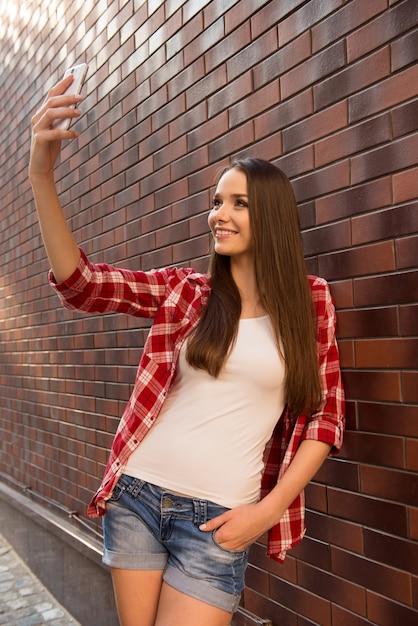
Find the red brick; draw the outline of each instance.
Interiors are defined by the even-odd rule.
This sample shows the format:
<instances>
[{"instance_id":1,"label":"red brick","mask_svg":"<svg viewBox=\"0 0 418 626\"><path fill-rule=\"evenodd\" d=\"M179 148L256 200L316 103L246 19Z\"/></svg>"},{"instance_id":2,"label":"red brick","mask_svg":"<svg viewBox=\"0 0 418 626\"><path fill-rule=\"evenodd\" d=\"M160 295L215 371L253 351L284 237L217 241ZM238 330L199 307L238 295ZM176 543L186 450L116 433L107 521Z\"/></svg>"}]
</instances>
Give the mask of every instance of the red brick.
<instances>
[{"instance_id":1,"label":"red brick","mask_svg":"<svg viewBox=\"0 0 418 626\"><path fill-rule=\"evenodd\" d=\"M413 294L417 293L418 285L418 272L414 271L408 272L401 272L388 275L369 277L355 280L354 285L354 304L359 307L371 305L385 305L406 303L415 301Z\"/></svg>"},{"instance_id":2,"label":"red brick","mask_svg":"<svg viewBox=\"0 0 418 626\"><path fill-rule=\"evenodd\" d=\"M315 23L319 22L343 4L343 0L329 0L326 4L318 0L312 0L308 4L304 4L301 8L295 11L288 17L279 23L279 37L280 45L287 43L293 39L302 32L313 27Z\"/></svg>"},{"instance_id":3,"label":"red brick","mask_svg":"<svg viewBox=\"0 0 418 626\"><path fill-rule=\"evenodd\" d=\"M418 197L418 167L397 173L393 177L393 200L397 203L403 202L414 199Z\"/></svg>"},{"instance_id":4,"label":"red brick","mask_svg":"<svg viewBox=\"0 0 418 626\"><path fill-rule=\"evenodd\" d=\"M147 6L143 4L144 5L134 8L134 12L132 16L128 19L120 29L120 33L121 43L122 43L132 36L142 25L146 21L147 17Z\"/></svg>"},{"instance_id":5,"label":"red brick","mask_svg":"<svg viewBox=\"0 0 418 626\"><path fill-rule=\"evenodd\" d=\"M333 571L339 575L367 588L392 598L398 601L406 604L410 604L411 598L411 590L410 579L408 575L402 572L372 562L362 557L344 552L338 549L332 549L333 563Z\"/></svg>"},{"instance_id":6,"label":"red brick","mask_svg":"<svg viewBox=\"0 0 418 626\"><path fill-rule=\"evenodd\" d=\"M312 50L315 52L325 47L331 43L357 28L379 13L387 9L387 0L370 0L366 3L362 0L353 0L350 4L346 4L342 7L312 27Z\"/></svg>"},{"instance_id":7,"label":"red brick","mask_svg":"<svg viewBox=\"0 0 418 626\"><path fill-rule=\"evenodd\" d=\"M205 122L207 114L206 111L206 103L202 102L195 107L191 108L181 115L175 120L169 124L169 136L170 140L173 140L200 126Z\"/></svg>"},{"instance_id":8,"label":"red brick","mask_svg":"<svg viewBox=\"0 0 418 626\"><path fill-rule=\"evenodd\" d=\"M416 504L416 490L418 486L418 476L405 471L395 470L382 467L360 466L363 493L369 494L384 499L413 506Z\"/></svg>"},{"instance_id":9,"label":"red brick","mask_svg":"<svg viewBox=\"0 0 418 626\"><path fill-rule=\"evenodd\" d=\"M386 308L339 311L338 316L338 337L360 337L397 336L399 331L398 326L398 312L396 307L388 307Z\"/></svg>"},{"instance_id":10,"label":"red brick","mask_svg":"<svg viewBox=\"0 0 418 626\"><path fill-rule=\"evenodd\" d=\"M148 40L149 52L150 55L154 53L158 48L165 45L170 39L181 27L182 23L181 13L180 11L175 13L167 19L165 19L159 28L150 36Z\"/></svg>"},{"instance_id":11,"label":"red brick","mask_svg":"<svg viewBox=\"0 0 418 626\"><path fill-rule=\"evenodd\" d=\"M396 39L391 45L392 71L396 71L408 65L416 62L416 51L418 44L418 32L415 28L415 30L401 38Z\"/></svg>"},{"instance_id":12,"label":"red brick","mask_svg":"<svg viewBox=\"0 0 418 626\"><path fill-rule=\"evenodd\" d=\"M359 429L372 432L376 432L379 425L380 432L409 437L417 437L418 430L418 426L414 420L415 406L401 405L403 406L385 404L377 402L372 404L366 403L359 403Z\"/></svg>"},{"instance_id":13,"label":"red brick","mask_svg":"<svg viewBox=\"0 0 418 626\"><path fill-rule=\"evenodd\" d=\"M330 487L328 495L329 514L372 528L378 529L391 534L405 537L407 532L407 519L405 506L397 503L387 501L383 502L367 495L350 493L343 490L338 490Z\"/></svg>"},{"instance_id":14,"label":"red brick","mask_svg":"<svg viewBox=\"0 0 418 626\"><path fill-rule=\"evenodd\" d=\"M340 360L340 366L344 369L351 369L355 367L354 341L350 341L340 340L338 346L339 346Z\"/></svg>"},{"instance_id":15,"label":"red brick","mask_svg":"<svg viewBox=\"0 0 418 626\"><path fill-rule=\"evenodd\" d=\"M338 626L370 626L370 621L366 617L364 618L333 604L332 608L332 612L333 624L338 624Z\"/></svg>"},{"instance_id":16,"label":"red brick","mask_svg":"<svg viewBox=\"0 0 418 626\"><path fill-rule=\"evenodd\" d=\"M347 114L347 102L341 102L322 111L313 115L306 119L288 128L283 130L283 142L285 151L289 152L300 146L320 138L330 133L345 127L348 121ZM336 159L330 158L328 161L324 159L322 163L318 163L319 167L325 163ZM317 158L317 151L314 156Z\"/></svg>"},{"instance_id":17,"label":"red brick","mask_svg":"<svg viewBox=\"0 0 418 626\"><path fill-rule=\"evenodd\" d=\"M219 19L207 28L201 29L199 35L195 38L183 49L185 64L186 66L192 63L198 57L204 57L206 72L210 72L225 61L225 59L234 54L237 49L249 43L250 39L249 32L242 31L239 37L225 37L223 20Z\"/></svg>"},{"instance_id":18,"label":"red brick","mask_svg":"<svg viewBox=\"0 0 418 626\"><path fill-rule=\"evenodd\" d=\"M206 144L196 150L190 152L181 158L173 159L171 167L171 175L173 181L178 180L204 167L208 164L208 150ZM187 196L187 189L185 194Z\"/></svg>"},{"instance_id":19,"label":"red brick","mask_svg":"<svg viewBox=\"0 0 418 626\"><path fill-rule=\"evenodd\" d=\"M157 131L153 133L147 138L140 142L139 147L139 155L140 161L144 159L148 156L153 154L159 150L167 145L168 141L168 130L167 126L163 126L162 128Z\"/></svg>"},{"instance_id":20,"label":"red brick","mask_svg":"<svg viewBox=\"0 0 418 626\"><path fill-rule=\"evenodd\" d=\"M150 86L152 93L158 89L165 84L169 82L170 79L176 77L184 70L184 65L183 56L180 52L165 63L150 76Z\"/></svg>"},{"instance_id":21,"label":"red brick","mask_svg":"<svg viewBox=\"0 0 418 626\"><path fill-rule=\"evenodd\" d=\"M403 397L405 402L410 403L418 403L418 372L402 372Z\"/></svg>"},{"instance_id":22,"label":"red brick","mask_svg":"<svg viewBox=\"0 0 418 626\"><path fill-rule=\"evenodd\" d=\"M289 71L282 75L280 79L281 91L281 98L285 99L306 88L306 84L311 84L321 80L343 67L345 62L344 49L344 45L342 41L337 43L321 52L312 56L303 63L294 69ZM326 105L320 104L314 108L319 108Z\"/></svg>"},{"instance_id":23,"label":"red brick","mask_svg":"<svg viewBox=\"0 0 418 626\"><path fill-rule=\"evenodd\" d=\"M278 129L286 128L300 119L308 116L313 113L312 97L310 91L306 90L290 100L275 106L263 114L255 118L255 135L256 139L267 136L272 133L276 133Z\"/></svg>"},{"instance_id":24,"label":"red brick","mask_svg":"<svg viewBox=\"0 0 418 626\"><path fill-rule=\"evenodd\" d=\"M199 13L186 23L180 31L171 37L169 41L166 42L166 49L167 59L169 59L180 52L192 41L202 33L203 27L203 13Z\"/></svg>"},{"instance_id":25,"label":"red brick","mask_svg":"<svg viewBox=\"0 0 418 626\"><path fill-rule=\"evenodd\" d=\"M206 189L204 191L195 195L190 194L179 202L173 203L172 208L172 220L173 222L188 218L198 214L203 210L209 212L211 204L211 195ZM212 184L212 195L213 193L213 189L214 179L208 184Z\"/></svg>"},{"instance_id":26,"label":"red brick","mask_svg":"<svg viewBox=\"0 0 418 626\"><path fill-rule=\"evenodd\" d=\"M326 513L324 514L311 511L307 511L307 524L309 536L313 537L328 544L336 545L346 549L352 552L363 553L363 531L361 526L345 520L335 518Z\"/></svg>"},{"instance_id":27,"label":"red brick","mask_svg":"<svg viewBox=\"0 0 418 626\"><path fill-rule=\"evenodd\" d=\"M318 224L324 223L350 215L387 206L392 203L392 188L390 176L376 181L370 181L362 185L338 192L338 193L319 198L315 201Z\"/></svg>"},{"instance_id":28,"label":"red brick","mask_svg":"<svg viewBox=\"0 0 418 626\"><path fill-rule=\"evenodd\" d=\"M377 241L392 237L398 237L418 230L418 214L416 205L406 205L403 206L367 214L352 219L352 241L353 245L357 245L372 241Z\"/></svg>"},{"instance_id":29,"label":"red brick","mask_svg":"<svg viewBox=\"0 0 418 626\"><path fill-rule=\"evenodd\" d=\"M272 52L266 59L254 67L253 71L254 75L254 87L257 89L275 78L279 78L283 73L295 67L310 57L311 53L311 46L309 33L305 33L290 44L281 48L276 52Z\"/></svg>"},{"instance_id":30,"label":"red brick","mask_svg":"<svg viewBox=\"0 0 418 626\"><path fill-rule=\"evenodd\" d=\"M168 90L168 95L170 100L187 89L200 79L205 73L204 57L198 57L193 63L177 74L177 76L171 77L167 84Z\"/></svg>"},{"instance_id":31,"label":"red brick","mask_svg":"<svg viewBox=\"0 0 418 626\"><path fill-rule=\"evenodd\" d=\"M190 233L190 237L195 237L206 234L208 231L208 212L204 213L190 219L189 222Z\"/></svg>"},{"instance_id":32,"label":"red brick","mask_svg":"<svg viewBox=\"0 0 418 626\"><path fill-rule=\"evenodd\" d=\"M177 244L173 248L173 264L185 263L194 257L198 257L208 253L209 241L209 233L200 237Z\"/></svg>"},{"instance_id":33,"label":"red brick","mask_svg":"<svg viewBox=\"0 0 418 626\"><path fill-rule=\"evenodd\" d=\"M213 163L218 161L234 152L252 144L254 140L254 130L252 122L247 122L247 123L229 132L224 137L214 140L209 146L209 162Z\"/></svg>"},{"instance_id":34,"label":"red brick","mask_svg":"<svg viewBox=\"0 0 418 626\"><path fill-rule=\"evenodd\" d=\"M186 137L182 136L176 140L164 146L157 152L152 157L154 169L157 170L183 157L187 152L187 144Z\"/></svg>"},{"instance_id":35,"label":"red brick","mask_svg":"<svg viewBox=\"0 0 418 626\"><path fill-rule=\"evenodd\" d=\"M417 612L415 608L402 605L388 597L385 597L379 594L368 592L367 596L368 606L368 616L372 623L379 623L383 626L390 626L390 624L401 624L404 626L413 626L416 624Z\"/></svg>"},{"instance_id":36,"label":"red brick","mask_svg":"<svg viewBox=\"0 0 418 626\"><path fill-rule=\"evenodd\" d=\"M109 20L108 18L107 27L107 34L108 38L113 37L122 27L131 16L132 16L133 10L131 3L126 4L124 7L118 10L116 8L114 3L112 7L114 11L117 10L113 19Z\"/></svg>"},{"instance_id":37,"label":"red brick","mask_svg":"<svg viewBox=\"0 0 418 626\"><path fill-rule=\"evenodd\" d=\"M222 66L200 80L187 90L186 95L186 105L188 109L193 107L201 101L206 100L215 93L219 94L219 93L226 84L226 69Z\"/></svg>"},{"instance_id":38,"label":"red brick","mask_svg":"<svg viewBox=\"0 0 418 626\"><path fill-rule=\"evenodd\" d=\"M246 588L243 595L246 609L250 610L254 615L261 615L263 619L278 620L287 625L285 626L298 626L298 616L292 611L291 611L277 602L275 602L251 590Z\"/></svg>"},{"instance_id":39,"label":"red brick","mask_svg":"<svg viewBox=\"0 0 418 626\"><path fill-rule=\"evenodd\" d=\"M277 49L277 33L276 29L272 29L252 43L250 43L227 60L227 70L228 80L231 81L239 75L248 71L249 67L256 67L257 64L264 59L271 59L272 55ZM239 31L233 35L238 38Z\"/></svg>"},{"instance_id":40,"label":"red brick","mask_svg":"<svg viewBox=\"0 0 418 626\"><path fill-rule=\"evenodd\" d=\"M404 33L411 25L411 17L416 9L415 0L406 0L393 9L382 13L376 18L347 36L347 45L348 63L370 52Z\"/></svg>"},{"instance_id":41,"label":"red brick","mask_svg":"<svg viewBox=\"0 0 418 626\"><path fill-rule=\"evenodd\" d=\"M148 41L151 35L157 31L164 21L165 18L164 13L164 8L160 7L157 11L152 14L148 14L148 19L144 22L136 29L134 33L135 41L135 46L136 48L146 41Z\"/></svg>"},{"instance_id":42,"label":"red brick","mask_svg":"<svg viewBox=\"0 0 418 626\"><path fill-rule=\"evenodd\" d=\"M409 516L411 532L410 534L411 538L417 540L418 538L418 508L411 508L409 511Z\"/></svg>"},{"instance_id":43,"label":"red brick","mask_svg":"<svg viewBox=\"0 0 418 626\"><path fill-rule=\"evenodd\" d=\"M350 173L349 170L349 165L347 161L343 161L313 172L300 177L292 181L296 197L299 202L314 198L348 186Z\"/></svg>"},{"instance_id":44,"label":"red brick","mask_svg":"<svg viewBox=\"0 0 418 626\"><path fill-rule=\"evenodd\" d=\"M315 165L319 167L331 162L391 140L391 132L390 116L388 114L372 119L355 126L351 126L348 128L319 141L315 145Z\"/></svg>"},{"instance_id":45,"label":"red brick","mask_svg":"<svg viewBox=\"0 0 418 626\"><path fill-rule=\"evenodd\" d=\"M212 140L225 134L228 129L228 114L226 111L221 113L207 122L201 124L195 129L188 133L187 138L187 145L189 150L192 151L201 146L208 143Z\"/></svg>"},{"instance_id":46,"label":"red brick","mask_svg":"<svg viewBox=\"0 0 418 626\"><path fill-rule=\"evenodd\" d=\"M344 457L356 461L367 464L380 465L402 469L406 467L404 448L404 441L403 437L386 436L361 432L353 432L347 431L345 435L344 450Z\"/></svg>"},{"instance_id":47,"label":"red brick","mask_svg":"<svg viewBox=\"0 0 418 626\"><path fill-rule=\"evenodd\" d=\"M386 110L398 104L416 96L416 91L415 86L418 79L418 67L416 65L399 73L397 73L358 93L351 96L349 100L349 119L354 122L381 111ZM373 78L375 75L371 69Z\"/></svg>"},{"instance_id":48,"label":"red brick","mask_svg":"<svg viewBox=\"0 0 418 626\"><path fill-rule=\"evenodd\" d=\"M418 472L418 441L414 439L411 439L406 441L406 451L407 461L406 468L411 471Z\"/></svg>"},{"instance_id":49,"label":"red brick","mask_svg":"<svg viewBox=\"0 0 418 626\"><path fill-rule=\"evenodd\" d=\"M234 82L227 84L225 87L221 86L218 91L208 99L208 117L211 118L235 103L238 100L245 98L252 90L252 79L251 72L249 71L239 77Z\"/></svg>"},{"instance_id":50,"label":"red brick","mask_svg":"<svg viewBox=\"0 0 418 626\"><path fill-rule=\"evenodd\" d=\"M331 626L330 617L330 603L327 601L298 587L285 582L271 575L270 588L270 597L278 602L282 602L281 598L286 597L286 605L291 609L307 617L315 623L319 623L325 626Z\"/></svg>"},{"instance_id":51,"label":"red brick","mask_svg":"<svg viewBox=\"0 0 418 626\"><path fill-rule=\"evenodd\" d=\"M254 38L258 37L262 33L271 27L271 25L282 22L285 17L299 6L303 4L302 0L289 0L285 3L267 3L266 7L262 8L255 13L251 20L252 33ZM236 16L237 14L236 21L242 19L243 14L241 9L237 6L234 11L230 11L232 16L233 12Z\"/></svg>"},{"instance_id":52,"label":"red brick","mask_svg":"<svg viewBox=\"0 0 418 626\"><path fill-rule=\"evenodd\" d=\"M277 81L274 82L244 98L238 103L229 109L229 126L232 128L247 121L252 116L254 116L276 104L279 100L279 85Z\"/></svg>"},{"instance_id":53,"label":"red brick","mask_svg":"<svg viewBox=\"0 0 418 626\"><path fill-rule=\"evenodd\" d=\"M169 166L167 166L161 170L142 179L140 185L141 193L141 197L151 194L162 187L165 187L170 181L170 170Z\"/></svg>"},{"instance_id":54,"label":"red brick","mask_svg":"<svg viewBox=\"0 0 418 626\"><path fill-rule=\"evenodd\" d=\"M416 149L418 134L417 132L415 135L396 140L385 146L365 153L352 158L352 182L354 184L392 172L416 165L417 152Z\"/></svg>"},{"instance_id":55,"label":"red brick","mask_svg":"<svg viewBox=\"0 0 418 626\"><path fill-rule=\"evenodd\" d=\"M282 150L281 133L279 132L259 141L255 141L252 145L251 154L270 161L273 161L282 154ZM234 158L238 158L240 154L233 154ZM243 150L243 156L246 156L247 150Z\"/></svg>"},{"instance_id":56,"label":"red brick","mask_svg":"<svg viewBox=\"0 0 418 626\"><path fill-rule=\"evenodd\" d=\"M325 227L312 229L308 231L304 231L302 235L304 251L307 256L329 252L333 250L338 250L349 247L351 242L351 230L349 220Z\"/></svg>"},{"instance_id":57,"label":"red brick","mask_svg":"<svg viewBox=\"0 0 418 626\"><path fill-rule=\"evenodd\" d=\"M181 179L171 184L167 184L164 188L158 190L155 195L155 205L157 209L161 208L179 200L179 199L187 197L187 179Z\"/></svg>"},{"instance_id":58,"label":"red brick","mask_svg":"<svg viewBox=\"0 0 418 626\"><path fill-rule=\"evenodd\" d=\"M298 567L298 584L318 596L329 600L335 604L342 606L358 614L366 615L366 593L364 588L359 585L351 583L343 578L338 578L318 567L313 567L301 562Z\"/></svg>"},{"instance_id":59,"label":"red brick","mask_svg":"<svg viewBox=\"0 0 418 626\"><path fill-rule=\"evenodd\" d=\"M402 238L395 242L396 250L397 268L402 269L415 268L416 266L418 243L418 235ZM415 204L415 210L417 207Z\"/></svg>"},{"instance_id":60,"label":"red brick","mask_svg":"<svg viewBox=\"0 0 418 626\"><path fill-rule=\"evenodd\" d=\"M390 52L389 47L387 47L351 65L347 65L339 72L325 80L314 86L314 103L315 109L320 109L334 102L357 92L363 93L363 90L371 84L383 79L390 74Z\"/></svg>"},{"instance_id":61,"label":"red brick","mask_svg":"<svg viewBox=\"0 0 418 626\"><path fill-rule=\"evenodd\" d=\"M401 382L399 373L395 372L345 370L343 380L348 398L355 398L359 400L378 401L397 402L401 400Z\"/></svg>"}]
</instances>

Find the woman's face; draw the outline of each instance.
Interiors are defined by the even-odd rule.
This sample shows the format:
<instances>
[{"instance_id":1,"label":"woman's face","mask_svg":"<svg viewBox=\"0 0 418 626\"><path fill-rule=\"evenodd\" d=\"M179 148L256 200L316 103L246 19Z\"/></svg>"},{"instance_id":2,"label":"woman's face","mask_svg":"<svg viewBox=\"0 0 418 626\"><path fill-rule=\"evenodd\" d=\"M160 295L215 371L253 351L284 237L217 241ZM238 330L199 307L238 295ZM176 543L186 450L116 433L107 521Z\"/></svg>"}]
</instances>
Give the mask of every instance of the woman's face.
<instances>
[{"instance_id":1,"label":"woman's face","mask_svg":"<svg viewBox=\"0 0 418 626\"><path fill-rule=\"evenodd\" d=\"M233 167L222 175L216 188L213 203L213 207L208 218L208 223L214 238L215 250L218 254L229 256L237 260L244 257L248 257L252 259L253 249L248 203L247 179L245 173Z\"/></svg>"}]
</instances>

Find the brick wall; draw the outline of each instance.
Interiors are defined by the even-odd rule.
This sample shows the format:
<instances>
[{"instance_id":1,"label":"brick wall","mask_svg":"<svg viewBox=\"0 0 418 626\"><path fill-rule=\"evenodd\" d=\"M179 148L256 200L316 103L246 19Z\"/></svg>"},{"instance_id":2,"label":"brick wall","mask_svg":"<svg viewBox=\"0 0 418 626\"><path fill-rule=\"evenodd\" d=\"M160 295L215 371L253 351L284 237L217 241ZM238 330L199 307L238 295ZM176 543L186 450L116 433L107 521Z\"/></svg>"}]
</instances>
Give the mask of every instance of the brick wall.
<instances>
[{"instance_id":1,"label":"brick wall","mask_svg":"<svg viewBox=\"0 0 418 626\"><path fill-rule=\"evenodd\" d=\"M308 489L308 535L282 566L267 560L262 541L253 548L244 601L246 608L276 625L406 626L418 623L418 494L417 183L417 0L187 0L22 1L18 4L1 3L0 36L0 209L2 236L0 242L0 479L16 488L29 487L35 499L48 498L57 509L77 511L85 524L85 505L98 484L116 426L133 382L148 324L120 316L89 317L61 309L46 280L47 264L38 229L27 174L30 116L69 63L88 61L89 69L78 139L64 146L56 180L75 237L93 259L141 269L183 263L205 270L209 240L206 219L214 173L234 155L257 155L276 162L291 177L298 197L308 269L329 279L339 315L339 339L348 403L348 427L342 455L326 463Z\"/></svg>"}]
</instances>

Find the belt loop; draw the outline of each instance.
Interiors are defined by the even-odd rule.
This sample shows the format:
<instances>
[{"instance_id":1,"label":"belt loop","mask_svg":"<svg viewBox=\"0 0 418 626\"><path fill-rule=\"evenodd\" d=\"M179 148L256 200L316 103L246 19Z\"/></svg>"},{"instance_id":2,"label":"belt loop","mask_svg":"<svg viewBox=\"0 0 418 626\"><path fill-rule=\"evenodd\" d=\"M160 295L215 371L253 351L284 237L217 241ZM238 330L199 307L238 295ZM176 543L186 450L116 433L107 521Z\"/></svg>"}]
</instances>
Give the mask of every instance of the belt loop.
<instances>
[{"instance_id":1,"label":"belt loop","mask_svg":"<svg viewBox=\"0 0 418 626\"><path fill-rule=\"evenodd\" d=\"M193 499L194 516L194 520L193 523L195 526L199 526L199 500L195 499Z\"/></svg>"},{"instance_id":2,"label":"belt loop","mask_svg":"<svg viewBox=\"0 0 418 626\"><path fill-rule=\"evenodd\" d=\"M204 523L206 523L207 519L207 501L205 500L193 499L194 515L194 524L198 526Z\"/></svg>"}]
</instances>

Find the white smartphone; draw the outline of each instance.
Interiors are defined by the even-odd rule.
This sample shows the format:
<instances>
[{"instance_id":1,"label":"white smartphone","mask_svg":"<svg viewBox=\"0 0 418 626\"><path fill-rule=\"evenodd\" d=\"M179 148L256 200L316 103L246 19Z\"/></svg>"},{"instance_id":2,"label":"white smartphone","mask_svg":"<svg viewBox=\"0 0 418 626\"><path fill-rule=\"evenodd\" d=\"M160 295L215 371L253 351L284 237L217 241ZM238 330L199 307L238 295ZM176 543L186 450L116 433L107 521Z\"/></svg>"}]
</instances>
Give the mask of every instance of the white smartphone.
<instances>
[{"instance_id":1,"label":"white smartphone","mask_svg":"<svg viewBox=\"0 0 418 626\"><path fill-rule=\"evenodd\" d=\"M64 74L63 78L65 78L69 75L73 75L74 77L73 81L64 94L72 94L76 95L80 93L87 73L88 67L87 63L83 63L67 69ZM68 129L72 120L69 118L64 119L57 119L52 123L51 128L55 129L59 129L66 130ZM71 105L72 108L75 108L75 105Z\"/></svg>"}]
</instances>

